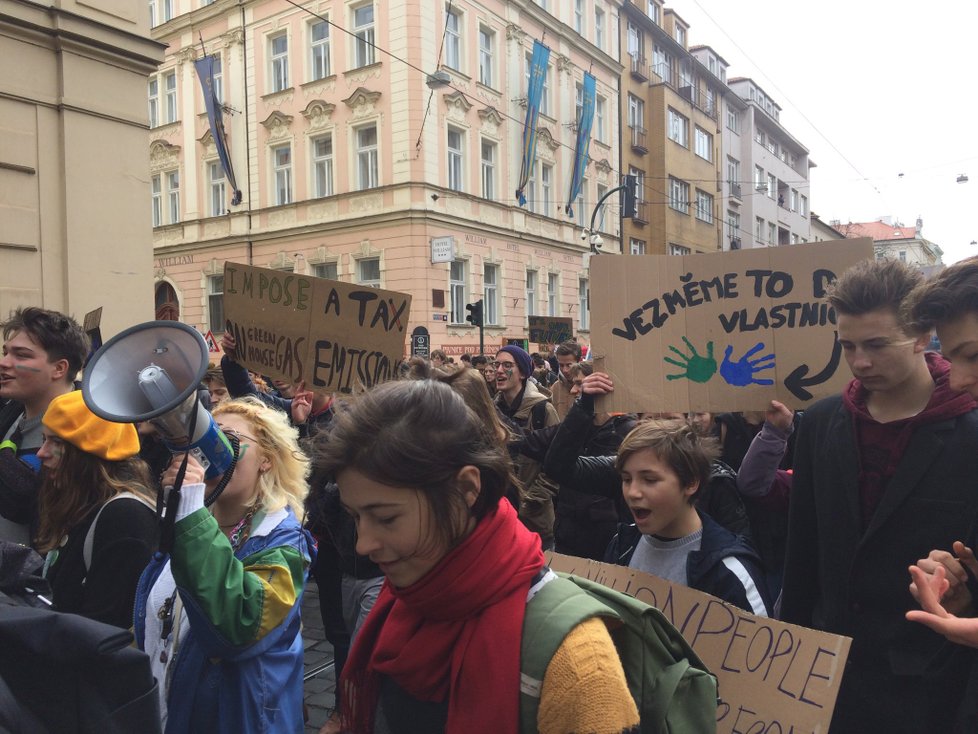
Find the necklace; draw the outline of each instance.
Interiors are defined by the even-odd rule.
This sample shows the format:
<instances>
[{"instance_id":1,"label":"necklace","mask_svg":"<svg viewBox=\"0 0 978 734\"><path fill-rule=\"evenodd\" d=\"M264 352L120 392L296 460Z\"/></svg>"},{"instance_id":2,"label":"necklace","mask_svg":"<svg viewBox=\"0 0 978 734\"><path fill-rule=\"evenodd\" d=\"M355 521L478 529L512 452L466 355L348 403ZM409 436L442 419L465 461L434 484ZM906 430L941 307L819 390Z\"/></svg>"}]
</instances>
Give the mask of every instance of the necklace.
<instances>
[{"instance_id":1,"label":"necklace","mask_svg":"<svg viewBox=\"0 0 978 734\"><path fill-rule=\"evenodd\" d=\"M248 511L232 528L228 535L232 547L236 552L250 535L252 521L256 513L261 509L263 502L260 497Z\"/></svg>"}]
</instances>

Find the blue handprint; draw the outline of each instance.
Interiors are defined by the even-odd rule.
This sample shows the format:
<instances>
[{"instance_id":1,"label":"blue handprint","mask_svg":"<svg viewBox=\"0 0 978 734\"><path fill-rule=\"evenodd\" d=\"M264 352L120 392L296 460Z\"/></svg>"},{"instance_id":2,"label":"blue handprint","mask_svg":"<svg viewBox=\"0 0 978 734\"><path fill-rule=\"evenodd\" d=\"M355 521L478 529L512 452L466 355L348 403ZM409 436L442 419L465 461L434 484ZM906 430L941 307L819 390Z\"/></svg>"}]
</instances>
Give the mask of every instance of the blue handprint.
<instances>
[{"instance_id":1,"label":"blue handprint","mask_svg":"<svg viewBox=\"0 0 978 734\"><path fill-rule=\"evenodd\" d=\"M728 345L725 350L724 358L719 370L722 377L728 384L735 386L746 386L751 384L766 385L771 385L774 381L770 379L755 378L755 373L775 367L775 355L771 353L752 360L751 357L759 351L765 348L764 344L759 342L749 350L736 362L731 361L733 347Z\"/></svg>"}]
</instances>

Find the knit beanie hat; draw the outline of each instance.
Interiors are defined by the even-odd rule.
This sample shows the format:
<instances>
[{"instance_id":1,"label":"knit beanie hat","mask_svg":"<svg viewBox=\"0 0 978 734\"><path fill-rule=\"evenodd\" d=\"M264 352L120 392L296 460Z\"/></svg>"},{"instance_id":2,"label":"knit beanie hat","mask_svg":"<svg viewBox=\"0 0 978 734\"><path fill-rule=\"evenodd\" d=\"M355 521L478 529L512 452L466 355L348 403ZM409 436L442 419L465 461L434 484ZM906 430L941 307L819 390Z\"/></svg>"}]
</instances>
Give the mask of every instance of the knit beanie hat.
<instances>
[{"instance_id":1,"label":"knit beanie hat","mask_svg":"<svg viewBox=\"0 0 978 734\"><path fill-rule=\"evenodd\" d=\"M497 354L497 359L499 353L507 353L512 356L521 374L524 379L528 378L532 373L533 369L532 364L532 360L528 352L516 345L508 345L501 348Z\"/></svg>"},{"instance_id":2,"label":"knit beanie hat","mask_svg":"<svg viewBox=\"0 0 978 734\"><path fill-rule=\"evenodd\" d=\"M133 424L110 422L95 415L84 402L81 391L76 390L59 396L52 400L42 420L43 424L60 438L81 450L108 461L117 461L129 458L138 454L140 447L137 433Z\"/></svg>"}]
</instances>

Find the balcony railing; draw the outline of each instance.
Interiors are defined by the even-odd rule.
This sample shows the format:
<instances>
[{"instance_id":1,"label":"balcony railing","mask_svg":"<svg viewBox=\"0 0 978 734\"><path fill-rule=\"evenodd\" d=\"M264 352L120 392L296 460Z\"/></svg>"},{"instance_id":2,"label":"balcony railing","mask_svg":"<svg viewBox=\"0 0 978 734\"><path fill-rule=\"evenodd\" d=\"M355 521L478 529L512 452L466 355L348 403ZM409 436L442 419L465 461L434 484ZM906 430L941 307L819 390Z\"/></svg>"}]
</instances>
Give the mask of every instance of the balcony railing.
<instances>
[{"instance_id":1,"label":"balcony railing","mask_svg":"<svg viewBox=\"0 0 978 734\"><path fill-rule=\"evenodd\" d=\"M729 185L731 197L732 196L742 200L742 193L741 184L738 182L730 181Z\"/></svg>"},{"instance_id":2,"label":"balcony railing","mask_svg":"<svg viewBox=\"0 0 978 734\"><path fill-rule=\"evenodd\" d=\"M630 61L630 68L633 78L643 81L647 81L649 78L649 70L646 58L640 54L629 53Z\"/></svg>"},{"instance_id":3,"label":"balcony railing","mask_svg":"<svg viewBox=\"0 0 978 734\"><path fill-rule=\"evenodd\" d=\"M631 137L631 146L634 152L644 155L648 153L647 136L647 132L645 128L637 125L630 125Z\"/></svg>"},{"instance_id":4,"label":"balcony railing","mask_svg":"<svg viewBox=\"0 0 978 734\"><path fill-rule=\"evenodd\" d=\"M648 212L649 206L648 202L642 201L636 201L635 208L635 215L631 218L634 223L642 225L646 224L650 221Z\"/></svg>"}]
</instances>

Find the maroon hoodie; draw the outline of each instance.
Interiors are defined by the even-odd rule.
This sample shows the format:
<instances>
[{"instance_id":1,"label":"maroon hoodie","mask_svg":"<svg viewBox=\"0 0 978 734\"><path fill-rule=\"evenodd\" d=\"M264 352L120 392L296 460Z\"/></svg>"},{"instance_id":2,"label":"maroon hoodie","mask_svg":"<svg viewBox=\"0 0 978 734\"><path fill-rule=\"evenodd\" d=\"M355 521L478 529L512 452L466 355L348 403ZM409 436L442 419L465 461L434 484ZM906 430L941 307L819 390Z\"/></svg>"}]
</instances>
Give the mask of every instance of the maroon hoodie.
<instances>
[{"instance_id":1,"label":"maroon hoodie","mask_svg":"<svg viewBox=\"0 0 978 734\"><path fill-rule=\"evenodd\" d=\"M889 480L894 474L914 431L918 426L946 420L966 413L978 406L970 395L951 389L949 385L950 364L935 352L928 352L924 355L936 387L925 409L915 416L887 423L880 423L868 412L867 403L869 393L858 379L853 379L843 393L843 401L852 414L860 465L858 480L863 531L867 528L879 504Z\"/></svg>"}]
</instances>

